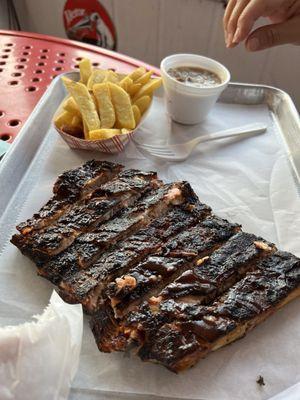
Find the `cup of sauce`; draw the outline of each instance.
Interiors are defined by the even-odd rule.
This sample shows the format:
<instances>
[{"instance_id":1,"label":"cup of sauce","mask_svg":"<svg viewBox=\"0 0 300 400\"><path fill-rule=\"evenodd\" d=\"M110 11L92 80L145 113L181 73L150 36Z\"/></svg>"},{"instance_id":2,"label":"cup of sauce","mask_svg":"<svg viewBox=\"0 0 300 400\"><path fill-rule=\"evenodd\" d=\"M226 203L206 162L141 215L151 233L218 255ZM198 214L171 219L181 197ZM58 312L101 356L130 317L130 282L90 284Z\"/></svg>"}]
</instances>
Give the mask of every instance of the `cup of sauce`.
<instances>
[{"instance_id":1,"label":"cup of sauce","mask_svg":"<svg viewBox=\"0 0 300 400\"><path fill-rule=\"evenodd\" d=\"M164 86L168 112L174 121L185 124L197 124L204 120L222 92L226 87L230 80L230 73L222 64L212 59L198 55L192 54L174 54L162 60L161 65L161 70Z\"/></svg>"}]
</instances>

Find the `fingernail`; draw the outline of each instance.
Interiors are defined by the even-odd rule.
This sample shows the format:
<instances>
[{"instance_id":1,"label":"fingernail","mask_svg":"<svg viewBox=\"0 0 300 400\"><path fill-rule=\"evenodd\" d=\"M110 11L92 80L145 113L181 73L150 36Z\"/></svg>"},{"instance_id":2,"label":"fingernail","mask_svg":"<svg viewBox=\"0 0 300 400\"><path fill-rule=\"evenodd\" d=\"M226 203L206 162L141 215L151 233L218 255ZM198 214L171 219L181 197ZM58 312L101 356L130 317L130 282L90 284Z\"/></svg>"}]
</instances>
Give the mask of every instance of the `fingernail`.
<instances>
[{"instance_id":1,"label":"fingernail","mask_svg":"<svg viewBox=\"0 0 300 400\"><path fill-rule=\"evenodd\" d=\"M258 39L254 37L250 39L248 43L248 46L247 46L250 51L255 51L259 49L260 43Z\"/></svg>"},{"instance_id":2,"label":"fingernail","mask_svg":"<svg viewBox=\"0 0 300 400\"><path fill-rule=\"evenodd\" d=\"M237 29L233 38L233 42L235 43L239 43L240 39L240 36L241 32L240 28L237 28Z\"/></svg>"}]
</instances>

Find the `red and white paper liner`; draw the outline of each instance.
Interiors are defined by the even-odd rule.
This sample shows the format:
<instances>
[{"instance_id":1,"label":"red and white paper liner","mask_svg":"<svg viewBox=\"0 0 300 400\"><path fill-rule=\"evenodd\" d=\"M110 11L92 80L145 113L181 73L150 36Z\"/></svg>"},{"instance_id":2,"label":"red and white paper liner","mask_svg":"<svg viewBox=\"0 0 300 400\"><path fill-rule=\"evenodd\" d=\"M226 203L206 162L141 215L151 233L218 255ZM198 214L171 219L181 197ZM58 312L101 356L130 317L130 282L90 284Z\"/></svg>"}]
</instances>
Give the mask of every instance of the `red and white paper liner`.
<instances>
[{"instance_id":1,"label":"red and white paper liner","mask_svg":"<svg viewBox=\"0 0 300 400\"><path fill-rule=\"evenodd\" d=\"M110 154L122 152L126 146L132 138L136 132L137 127L131 132L125 134L121 134L113 136L112 138L100 140L87 140L78 138L66 133L59 129L55 126L56 130L62 138L68 145L71 149L80 149L93 151L97 151Z\"/></svg>"}]
</instances>

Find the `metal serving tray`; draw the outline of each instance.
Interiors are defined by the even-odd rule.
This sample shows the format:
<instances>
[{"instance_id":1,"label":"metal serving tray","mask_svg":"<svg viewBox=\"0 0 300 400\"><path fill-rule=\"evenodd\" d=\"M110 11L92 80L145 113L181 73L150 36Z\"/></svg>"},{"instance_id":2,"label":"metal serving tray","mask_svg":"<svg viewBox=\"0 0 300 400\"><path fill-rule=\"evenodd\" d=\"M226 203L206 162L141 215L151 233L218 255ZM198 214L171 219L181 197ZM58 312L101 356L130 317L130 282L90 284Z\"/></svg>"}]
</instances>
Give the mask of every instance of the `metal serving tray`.
<instances>
[{"instance_id":1,"label":"metal serving tray","mask_svg":"<svg viewBox=\"0 0 300 400\"><path fill-rule=\"evenodd\" d=\"M274 87L264 85L260 85L236 83L231 83L221 96L218 102L225 103L251 105L256 105L263 104L267 105L270 113L274 121L277 126L286 147L286 151L298 183L300 180L300 121L298 112L291 98L286 92Z\"/></svg>"},{"instance_id":2,"label":"metal serving tray","mask_svg":"<svg viewBox=\"0 0 300 400\"><path fill-rule=\"evenodd\" d=\"M0 164L0 264L7 261L2 256L8 246L9 240L14 230L27 199L39 178L46 159L53 150L54 143L56 152L65 151L66 145L62 141L58 142L58 136L53 130L49 129L52 117L58 106L66 94L58 76L52 83L23 127L21 132ZM276 135L280 137L285 148L285 153L290 163L290 171L298 188L299 187L300 177L300 123L297 111L290 97L284 92L278 89L266 86L232 83L223 93L219 101L219 106L233 105L258 106L265 105L268 116L275 125ZM71 393L71 399L93 399L99 398L99 392L91 387L83 390L75 386ZM101 398L118 400L129 397L119 392L110 392L106 387L101 392ZM89 154L83 151L77 151L76 156L77 165L83 162L88 158L95 157L95 153ZM136 399L158 399L157 393L154 397L140 393L138 396L135 392ZM68 168L61 159L59 167L53 167L60 171ZM45 195L46 201L52 188L51 183L46 182L48 191ZM126 164L126 157L121 155L120 162ZM75 79L78 75L74 72L67 75ZM128 158L128 166L134 166L134 162ZM112 159L104 155L98 154L103 159ZM165 393L161 398L168 399ZM130 398L135 398L131 392ZM17 315L15 321L20 320ZM29 318L25 314L23 318ZM262 395L261 399L267 398Z\"/></svg>"}]
</instances>

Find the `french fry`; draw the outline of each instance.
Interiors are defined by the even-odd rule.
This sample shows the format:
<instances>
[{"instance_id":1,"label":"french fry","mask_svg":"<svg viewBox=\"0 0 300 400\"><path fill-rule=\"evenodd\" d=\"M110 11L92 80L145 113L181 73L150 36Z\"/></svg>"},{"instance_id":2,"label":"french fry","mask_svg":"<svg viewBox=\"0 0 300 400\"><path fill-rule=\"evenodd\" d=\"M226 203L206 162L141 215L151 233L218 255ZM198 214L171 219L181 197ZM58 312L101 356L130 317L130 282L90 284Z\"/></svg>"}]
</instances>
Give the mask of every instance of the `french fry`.
<instances>
[{"instance_id":1,"label":"french fry","mask_svg":"<svg viewBox=\"0 0 300 400\"><path fill-rule=\"evenodd\" d=\"M134 96L142 87L142 84L136 84L134 83L128 87L127 90L127 91L130 96Z\"/></svg>"},{"instance_id":2,"label":"french fry","mask_svg":"<svg viewBox=\"0 0 300 400\"><path fill-rule=\"evenodd\" d=\"M88 139L87 133L92 130L100 129L100 120L92 97L89 92L87 88L83 83L75 82L65 77L61 77L65 86L70 94L74 99L82 115L83 120L85 124L85 138Z\"/></svg>"},{"instance_id":3,"label":"french fry","mask_svg":"<svg viewBox=\"0 0 300 400\"><path fill-rule=\"evenodd\" d=\"M108 82L117 83L119 82L119 78L117 74L113 71L112 70L108 70L107 73L106 77L104 81L104 82Z\"/></svg>"},{"instance_id":4,"label":"french fry","mask_svg":"<svg viewBox=\"0 0 300 400\"><path fill-rule=\"evenodd\" d=\"M121 73L117 73L112 70L93 69L91 63L88 59L84 59L79 63L80 71L80 81L76 82L62 76L63 82L70 96L62 103L60 114L56 116L54 122L56 127L73 136L87 140L103 140L111 138L117 135L130 133L140 122L142 115L149 107L151 103L154 90L158 88L161 84L161 79L151 79L153 71L148 71L143 67L137 68L128 75Z\"/></svg>"},{"instance_id":5,"label":"french fry","mask_svg":"<svg viewBox=\"0 0 300 400\"><path fill-rule=\"evenodd\" d=\"M98 107L96 98L93 92L90 92L91 97L95 105L96 109L96 111ZM101 119L100 121L100 126L101 124ZM98 114L99 116L99 113Z\"/></svg>"},{"instance_id":6,"label":"french fry","mask_svg":"<svg viewBox=\"0 0 300 400\"><path fill-rule=\"evenodd\" d=\"M136 85L137 84L141 83L139 84L145 85L150 79L154 72L153 71L149 71L147 72L135 81Z\"/></svg>"},{"instance_id":7,"label":"french fry","mask_svg":"<svg viewBox=\"0 0 300 400\"><path fill-rule=\"evenodd\" d=\"M84 119L83 122L83 127L84 139L89 140L89 131L86 123Z\"/></svg>"},{"instance_id":8,"label":"french fry","mask_svg":"<svg viewBox=\"0 0 300 400\"><path fill-rule=\"evenodd\" d=\"M87 84L89 78L92 73L92 67L91 63L89 59L84 59L79 62L80 76L80 82L84 83L82 84Z\"/></svg>"},{"instance_id":9,"label":"french fry","mask_svg":"<svg viewBox=\"0 0 300 400\"><path fill-rule=\"evenodd\" d=\"M79 127L67 125L64 125L60 128L63 132L75 137L83 139L83 132L82 127Z\"/></svg>"},{"instance_id":10,"label":"french fry","mask_svg":"<svg viewBox=\"0 0 300 400\"><path fill-rule=\"evenodd\" d=\"M145 96L150 96L153 94L154 90L158 89L160 87L162 83L162 79L160 78L154 78L156 79L152 79L140 88L140 89L135 95L133 98L133 102L134 102L139 98Z\"/></svg>"},{"instance_id":11,"label":"french fry","mask_svg":"<svg viewBox=\"0 0 300 400\"><path fill-rule=\"evenodd\" d=\"M135 129L135 121L133 111L132 109L130 96L128 94L125 90L116 84L110 82L108 83L111 95L112 102L114 106L116 115L116 120L119 126L123 128L130 129Z\"/></svg>"},{"instance_id":12,"label":"french fry","mask_svg":"<svg viewBox=\"0 0 300 400\"><path fill-rule=\"evenodd\" d=\"M119 80L119 85L126 91L128 90L128 86L129 87L133 84L133 80L128 76L124 77L120 82Z\"/></svg>"},{"instance_id":13,"label":"french fry","mask_svg":"<svg viewBox=\"0 0 300 400\"><path fill-rule=\"evenodd\" d=\"M114 126L115 129L119 129L119 130L123 129L121 124L117 121L116 122Z\"/></svg>"},{"instance_id":14,"label":"french fry","mask_svg":"<svg viewBox=\"0 0 300 400\"><path fill-rule=\"evenodd\" d=\"M150 96L143 96L139 98L133 103L139 108L139 109L142 115L146 110L147 110L151 103L151 99L152 100Z\"/></svg>"},{"instance_id":15,"label":"french fry","mask_svg":"<svg viewBox=\"0 0 300 400\"><path fill-rule=\"evenodd\" d=\"M110 90L107 83L101 83L93 85L93 92L97 102L99 115L100 115L101 128L111 128L114 126L116 119L114 107L111 100Z\"/></svg>"},{"instance_id":16,"label":"french fry","mask_svg":"<svg viewBox=\"0 0 300 400\"><path fill-rule=\"evenodd\" d=\"M91 92L94 84L101 83L106 79L108 72L109 71L105 70L95 69L91 74L88 80L87 85L87 87Z\"/></svg>"},{"instance_id":17,"label":"french fry","mask_svg":"<svg viewBox=\"0 0 300 400\"><path fill-rule=\"evenodd\" d=\"M72 124L73 114L67 111L64 111L56 117L54 121L55 124L57 128L62 129L60 128L64 125L70 125Z\"/></svg>"},{"instance_id":18,"label":"french fry","mask_svg":"<svg viewBox=\"0 0 300 400\"><path fill-rule=\"evenodd\" d=\"M83 125L82 118L76 115L74 115L72 119L71 124L72 127L76 127L77 129L77 127L82 129L83 127Z\"/></svg>"},{"instance_id":19,"label":"french fry","mask_svg":"<svg viewBox=\"0 0 300 400\"><path fill-rule=\"evenodd\" d=\"M135 81L145 74L146 73L146 69L144 67L140 67L136 69L133 72L128 75L130 79L131 78L134 82Z\"/></svg>"},{"instance_id":20,"label":"french fry","mask_svg":"<svg viewBox=\"0 0 300 400\"><path fill-rule=\"evenodd\" d=\"M121 130L119 129L97 129L99 130L94 130L89 132L89 136L90 140L101 140L108 139L114 136L121 134Z\"/></svg>"},{"instance_id":21,"label":"french fry","mask_svg":"<svg viewBox=\"0 0 300 400\"><path fill-rule=\"evenodd\" d=\"M116 73L116 74L118 78L118 82L119 82L126 77L127 77L127 75L123 73Z\"/></svg>"},{"instance_id":22,"label":"french fry","mask_svg":"<svg viewBox=\"0 0 300 400\"><path fill-rule=\"evenodd\" d=\"M63 106L64 110L68 111L69 112L74 115L78 115L76 116L81 117L81 114L79 109L73 97L70 97L64 102Z\"/></svg>"},{"instance_id":23,"label":"french fry","mask_svg":"<svg viewBox=\"0 0 300 400\"><path fill-rule=\"evenodd\" d=\"M141 117L141 112L138 106L134 104L132 107L133 112L136 126L139 124Z\"/></svg>"}]
</instances>

